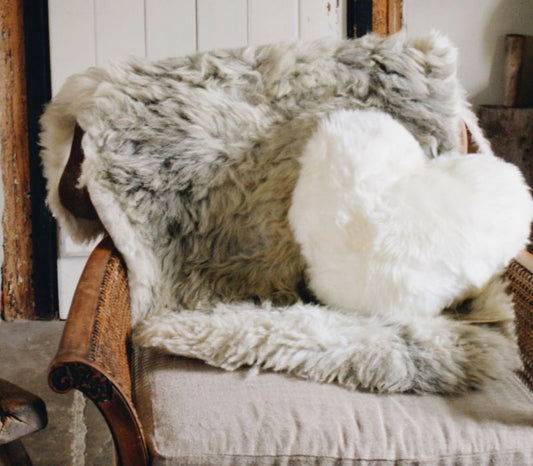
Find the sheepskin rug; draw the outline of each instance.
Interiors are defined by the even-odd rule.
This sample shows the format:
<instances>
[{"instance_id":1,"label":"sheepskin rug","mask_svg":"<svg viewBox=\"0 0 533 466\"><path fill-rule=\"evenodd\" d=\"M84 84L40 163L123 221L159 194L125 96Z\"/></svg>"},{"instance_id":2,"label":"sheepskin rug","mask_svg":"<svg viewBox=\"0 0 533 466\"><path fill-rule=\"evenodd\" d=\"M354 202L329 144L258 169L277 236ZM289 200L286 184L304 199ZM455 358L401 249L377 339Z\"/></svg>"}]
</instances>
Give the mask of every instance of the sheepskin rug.
<instances>
[{"instance_id":1,"label":"sheepskin rug","mask_svg":"<svg viewBox=\"0 0 533 466\"><path fill-rule=\"evenodd\" d=\"M135 343L203 360L229 370L245 366L288 372L314 381L339 383L347 387L385 392L421 392L456 393L472 388L517 366L516 350L512 335L512 305L498 276L504 264L525 244L532 206L524 200L525 184L515 169L494 159L456 79L456 52L447 39L438 34L411 40L404 33L383 39L371 35L354 41L319 40L211 52L154 62L139 60L117 62L70 77L42 116L42 155L50 208L75 239L86 241L106 229L122 254L128 267ZM79 186L86 186L99 216L98 223L75 218L59 203L58 184L67 160L76 121L85 132L82 144L85 154ZM358 134L369 140L379 139L389 149L367 166L367 176L355 170L351 185L342 172L359 166L362 155ZM452 153L459 149L459 121L466 121L481 154L464 163ZM378 120L399 135L398 144L390 135L375 137L363 127L355 130L353 117L364 120L369 110L379 112ZM322 173L307 169L323 157L338 160ZM441 229L456 221L469 228ZM384 170L382 163L393 163L394 169ZM475 249L465 257L460 254L471 246ZM341 174L335 191L335 169ZM312 189L319 176L322 188ZM520 208L525 216L515 223ZM349 186L344 199L339 190ZM361 269L376 259L370 270ZM439 274L449 278L439 284Z\"/></svg>"}]
</instances>

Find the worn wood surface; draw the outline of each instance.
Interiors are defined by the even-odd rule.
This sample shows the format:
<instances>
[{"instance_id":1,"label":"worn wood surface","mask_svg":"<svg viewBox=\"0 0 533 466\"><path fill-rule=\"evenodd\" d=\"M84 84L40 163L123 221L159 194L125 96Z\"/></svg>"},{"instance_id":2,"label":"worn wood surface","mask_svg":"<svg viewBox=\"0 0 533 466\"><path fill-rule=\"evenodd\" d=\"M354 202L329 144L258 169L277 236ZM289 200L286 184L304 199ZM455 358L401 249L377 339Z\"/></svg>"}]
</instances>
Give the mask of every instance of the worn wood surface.
<instances>
[{"instance_id":1,"label":"worn wood surface","mask_svg":"<svg viewBox=\"0 0 533 466\"><path fill-rule=\"evenodd\" d=\"M516 107L527 107L529 108L533 107L533 35L524 35L523 55L518 86L516 102Z\"/></svg>"},{"instance_id":2,"label":"worn wood surface","mask_svg":"<svg viewBox=\"0 0 533 466\"><path fill-rule=\"evenodd\" d=\"M506 160L519 166L524 174L528 183L533 187L533 108L510 108L494 106L481 106L478 110L478 114L481 126L490 142L496 155Z\"/></svg>"},{"instance_id":3,"label":"worn wood surface","mask_svg":"<svg viewBox=\"0 0 533 466\"><path fill-rule=\"evenodd\" d=\"M533 187L533 108L511 108L496 106L480 106L478 110L479 122L487 137L490 141L494 152L498 156L509 162L513 163L519 167L524 175L526 180L530 187ZM533 247L529 245L528 250L533 251ZM533 241L533 226L532 228L531 240Z\"/></svg>"},{"instance_id":4,"label":"worn wood surface","mask_svg":"<svg viewBox=\"0 0 533 466\"><path fill-rule=\"evenodd\" d=\"M47 417L45 404L40 398L3 379L0 379L0 445L5 444L45 427L47 423Z\"/></svg>"},{"instance_id":5,"label":"worn wood surface","mask_svg":"<svg viewBox=\"0 0 533 466\"><path fill-rule=\"evenodd\" d=\"M49 385L57 392L64 393L73 388L81 391L94 402L104 416L113 436L118 457L118 464L128 466L143 466L149 464L149 454L143 430L133 403L130 361L130 339L131 329L129 292L125 266L110 239L106 237L95 249L89 259L78 284L58 352L50 365L49 374Z\"/></svg>"},{"instance_id":6,"label":"worn wood surface","mask_svg":"<svg viewBox=\"0 0 533 466\"><path fill-rule=\"evenodd\" d=\"M0 445L0 466L30 466L33 464L25 449L23 444L21 440L17 440L8 444Z\"/></svg>"},{"instance_id":7,"label":"worn wood surface","mask_svg":"<svg viewBox=\"0 0 533 466\"><path fill-rule=\"evenodd\" d=\"M505 40L504 69L504 78L503 101L504 106L512 107L516 105L521 68L522 68L525 37L520 35L506 35Z\"/></svg>"},{"instance_id":8,"label":"worn wood surface","mask_svg":"<svg viewBox=\"0 0 533 466\"><path fill-rule=\"evenodd\" d=\"M4 263L2 269L3 318L9 320L34 317L34 296L32 282L31 210L26 108L26 92L24 68L24 41L22 0L1 0L0 9L0 153L4 195L3 229L4 235Z\"/></svg>"},{"instance_id":9,"label":"worn wood surface","mask_svg":"<svg viewBox=\"0 0 533 466\"><path fill-rule=\"evenodd\" d=\"M399 31L402 26L402 4L403 0L373 0L372 13L372 28L373 32L383 36L389 35Z\"/></svg>"}]
</instances>

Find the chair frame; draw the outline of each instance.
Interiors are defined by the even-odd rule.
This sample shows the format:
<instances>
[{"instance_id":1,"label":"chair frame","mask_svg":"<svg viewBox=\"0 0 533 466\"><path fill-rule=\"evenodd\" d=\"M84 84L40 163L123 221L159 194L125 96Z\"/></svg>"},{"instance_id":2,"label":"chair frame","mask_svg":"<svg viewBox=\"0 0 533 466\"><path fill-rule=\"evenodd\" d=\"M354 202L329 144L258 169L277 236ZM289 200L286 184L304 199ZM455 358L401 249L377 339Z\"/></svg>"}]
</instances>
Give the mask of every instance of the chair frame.
<instances>
[{"instance_id":1,"label":"chair frame","mask_svg":"<svg viewBox=\"0 0 533 466\"><path fill-rule=\"evenodd\" d=\"M89 258L77 286L58 350L49 368L49 384L55 392L64 393L74 389L79 390L97 406L108 424L114 441L117 464L138 466L150 464L150 457L143 429L135 408L132 393L132 377L130 369L131 328L130 309L126 268L120 255L109 238L104 238L96 247Z\"/></svg>"},{"instance_id":2,"label":"chair frame","mask_svg":"<svg viewBox=\"0 0 533 466\"><path fill-rule=\"evenodd\" d=\"M59 348L49 368L49 385L60 394L76 388L94 402L105 418L114 439L117 464L132 466L151 464L151 456L144 432L135 407L132 388L131 333L131 316L126 267L122 258L110 238L104 238L96 247L90 256L77 286ZM523 251L519 260L513 260L506 271L515 305L517 334L524 367L520 374L526 384L533 392L533 265L533 255ZM63 176L65 197L76 195L81 211L76 212L80 217L89 218L93 215L88 194L75 187L83 157L81 146L82 131L77 128L69 162ZM467 132L462 127L462 141Z\"/></svg>"}]
</instances>

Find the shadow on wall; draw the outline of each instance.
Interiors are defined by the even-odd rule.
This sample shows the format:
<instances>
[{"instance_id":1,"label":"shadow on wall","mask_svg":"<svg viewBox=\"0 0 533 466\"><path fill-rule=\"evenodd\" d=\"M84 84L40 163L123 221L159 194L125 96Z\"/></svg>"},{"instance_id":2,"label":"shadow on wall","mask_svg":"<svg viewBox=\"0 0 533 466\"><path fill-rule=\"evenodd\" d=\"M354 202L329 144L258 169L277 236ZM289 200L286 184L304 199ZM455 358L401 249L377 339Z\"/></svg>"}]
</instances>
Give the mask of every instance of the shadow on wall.
<instances>
[{"instance_id":1,"label":"shadow on wall","mask_svg":"<svg viewBox=\"0 0 533 466\"><path fill-rule=\"evenodd\" d=\"M501 105L503 101L503 74L504 52L504 38L506 34L533 34L533 2L530 0L501 0L495 7L486 25L483 35L483 48L482 52L487 61L491 63L489 76L486 87L480 91L472 95L469 100L476 105L489 104ZM501 83L495 93L494 83Z\"/></svg>"}]
</instances>

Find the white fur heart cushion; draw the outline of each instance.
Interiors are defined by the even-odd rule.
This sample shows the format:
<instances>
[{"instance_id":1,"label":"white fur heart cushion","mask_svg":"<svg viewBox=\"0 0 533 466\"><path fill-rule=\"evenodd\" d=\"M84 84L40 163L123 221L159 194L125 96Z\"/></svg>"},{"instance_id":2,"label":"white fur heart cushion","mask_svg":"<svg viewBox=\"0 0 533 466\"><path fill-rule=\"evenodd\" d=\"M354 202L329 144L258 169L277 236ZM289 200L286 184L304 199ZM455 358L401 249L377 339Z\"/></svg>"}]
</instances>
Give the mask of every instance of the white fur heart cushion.
<instances>
[{"instance_id":1,"label":"white fur heart cushion","mask_svg":"<svg viewBox=\"0 0 533 466\"><path fill-rule=\"evenodd\" d=\"M322 121L301 158L301 171L293 196L289 219L308 265L308 276L311 288L323 303L346 310L372 315L397 316L436 315L456 300L473 295L526 244L533 212L533 205L528 187L517 167L488 154L445 154L434 159L427 159L415 138L400 124L387 114L376 111L337 111Z\"/></svg>"}]
</instances>

